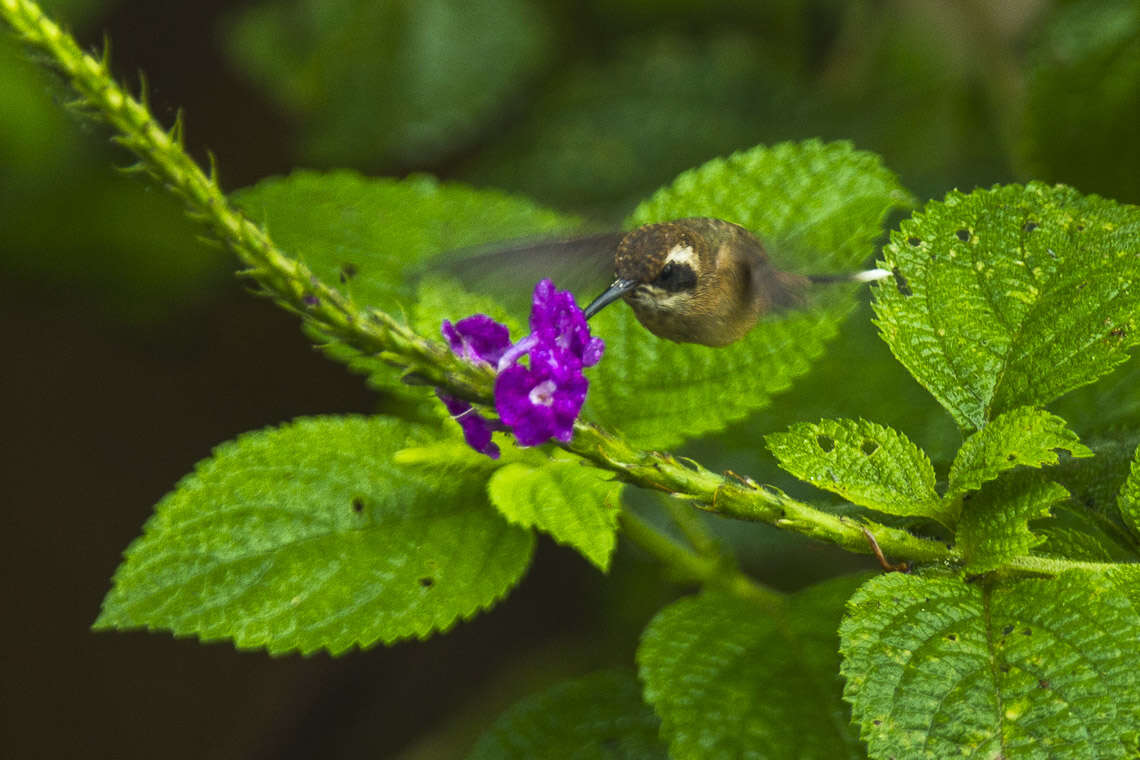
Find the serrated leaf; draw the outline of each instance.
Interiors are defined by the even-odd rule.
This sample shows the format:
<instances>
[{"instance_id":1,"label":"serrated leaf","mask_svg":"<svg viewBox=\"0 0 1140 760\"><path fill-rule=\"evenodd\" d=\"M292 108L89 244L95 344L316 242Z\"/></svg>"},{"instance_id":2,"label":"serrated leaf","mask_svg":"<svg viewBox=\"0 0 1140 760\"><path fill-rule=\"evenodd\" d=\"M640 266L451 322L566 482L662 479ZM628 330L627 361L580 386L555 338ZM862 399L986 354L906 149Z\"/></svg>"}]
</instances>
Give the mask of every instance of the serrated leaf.
<instances>
[{"instance_id":1,"label":"serrated leaf","mask_svg":"<svg viewBox=\"0 0 1140 760\"><path fill-rule=\"evenodd\" d=\"M529 201L498 192L439 182L423 175L400 180L372 179L347 171L324 173L298 171L284 178L271 178L234 194L235 201L253 220L265 223L278 246L310 267L317 277L340 290L357 303L401 316L415 303L425 260L441 253L526 236L552 235L578 225L572 218L541 208ZM383 386L395 383L395 373L375 357L363 357L347 346L332 344L326 352ZM425 334L437 335L442 318L465 318L466 313L427 314L422 308L415 314L419 325L435 320Z\"/></svg>"},{"instance_id":2,"label":"serrated leaf","mask_svg":"<svg viewBox=\"0 0 1140 760\"><path fill-rule=\"evenodd\" d=\"M430 271L419 283L416 289L416 304L411 322L413 328L425 335L439 335L443 318L455 322L474 314L484 314L507 326L512 340L516 341L530 332L528 321L534 283L512 280L508 287L516 287L525 292L526 308L522 311L505 307L497 294L473 293L466 289L466 284Z\"/></svg>"},{"instance_id":3,"label":"serrated leaf","mask_svg":"<svg viewBox=\"0 0 1140 760\"><path fill-rule=\"evenodd\" d=\"M1130 550L1121 543L1119 534L1091 511L1074 506L1057 505L1052 511L1050 518L1036 523L1033 531L1042 541L1035 548L1035 553L1070 559L1097 562L1135 562L1138 558L1134 549Z\"/></svg>"},{"instance_id":4,"label":"serrated leaf","mask_svg":"<svg viewBox=\"0 0 1140 760\"><path fill-rule=\"evenodd\" d=\"M1133 534L1122 514L1119 496L1129 475L1136 448L1140 442L1140 430L1113 427L1110 438L1103 437L1091 439L1088 444L1095 454L1092 458L1068 459L1050 471L1050 477L1065 486L1071 493L1074 506L1082 512L1086 518L1112 537L1112 542L1120 547L1140 548L1140 535ZM1127 551L1125 555L1112 555L1117 559L1128 561L1136 557Z\"/></svg>"},{"instance_id":5,"label":"serrated leaf","mask_svg":"<svg viewBox=\"0 0 1140 760\"><path fill-rule=\"evenodd\" d=\"M525 527L534 527L549 534L559 543L571 546L602 571L607 573L615 545L620 495L622 484L613 481L609 474L576 461L566 462L550 462L539 466L523 463L510 463L498 469L488 482L488 491L492 504L512 523Z\"/></svg>"},{"instance_id":6,"label":"serrated leaf","mask_svg":"<svg viewBox=\"0 0 1140 760\"><path fill-rule=\"evenodd\" d=\"M607 342L606 358L596 367L587 407L592 417L645 447L671 447L684 439L716 430L770 404L772 395L789 387L818 358L852 307L851 288L825 286L816 291L810 306L767 317L743 339L728 347L716 349L658 339L643 328L625 305L604 310L591 321L593 331ZM783 269L807 273L853 270L868 259L886 213L909 202L909 196L875 155L854 150L849 143L805 142L756 147L686 172L639 207L629 219L630 226L692 216L718 217L746 226L767 243L775 264Z\"/></svg>"},{"instance_id":7,"label":"serrated leaf","mask_svg":"<svg viewBox=\"0 0 1140 760\"><path fill-rule=\"evenodd\" d=\"M964 503L956 538L970 571L980 573L995 569L1008 559L1028 553L1030 549L1042 543L1043 539L1030 530L1028 521L1049 516L1051 506L1069 497L1069 492L1059 484L1044 480L1040 473L1025 471L1012 474L987 484Z\"/></svg>"},{"instance_id":8,"label":"serrated leaf","mask_svg":"<svg viewBox=\"0 0 1140 760\"><path fill-rule=\"evenodd\" d=\"M1131 530L1134 538L1140 537L1140 447L1137 447L1130 466L1129 474L1121 488L1118 498L1118 504L1122 519Z\"/></svg>"},{"instance_id":9,"label":"serrated leaf","mask_svg":"<svg viewBox=\"0 0 1140 760\"><path fill-rule=\"evenodd\" d=\"M1098 381L1068 394L1049 405L1051 410L1063 418L1079 425L1082 434L1086 439L1093 435L1115 437L1121 429L1135 429L1140 419L1140 352L1134 352L1131 358Z\"/></svg>"},{"instance_id":10,"label":"serrated leaf","mask_svg":"<svg viewBox=\"0 0 1140 760\"><path fill-rule=\"evenodd\" d=\"M158 629L208 640L229 639L239 648L265 647L271 653L327 651L331 653L440 632L497 602L519 580L529 564L534 541L531 533L506 523L487 503L480 480L433 474L392 464L392 452L407 445L411 427L386 418L329 417L302 419L288 425L247 434L221 446L160 502L140 537L128 549L95 625L96 629Z\"/></svg>"},{"instance_id":11,"label":"serrated leaf","mask_svg":"<svg viewBox=\"0 0 1140 760\"><path fill-rule=\"evenodd\" d=\"M896 278L875 288L875 308L882 335L896 356L963 426L978 429L1003 412L1024 405L1043 405L1074 388L1090 383L1127 359L1127 350L1140 342L1136 313L1140 310L1140 209L1081 194L1071 188L1032 183L1026 186L1011 185L965 194L953 191L942 200L928 203L921 213L903 222L883 252L884 266L896 272Z\"/></svg>"},{"instance_id":12,"label":"serrated leaf","mask_svg":"<svg viewBox=\"0 0 1140 760\"><path fill-rule=\"evenodd\" d=\"M803 760L862 756L839 696L835 632L843 604L860 579L847 576L812 587L789 597L785 610L773 612L744 599L711 593L685 598L662 610L647 627L638 650L639 673L646 686L645 697L662 719L662 734L669 742L670 756L677 759L723 757L745 758L792 757Z\"/></svg>"},{"instance_id":13,"label":"serrated leaf","mask_svg":"<svg viewBox=\"0 0 1140 760\"><path fill-rule=\"evenodd\" d=\"M308 265L320 279L339 288L358 303L395 312L412 301L423 262L440 253L529 236L553 235L578 226L574 218L543 208L526 199L492 190L481 190L455 183L443 183L423 174L401 180L367 177L345 170L332 172L295 171L287 177L273 177L234 194L234 200L253 220L265 223L278 246Z\"/></svg>"},{"instance_id":14,"label":"serrated leaf","mask_svg":"<svg viewBox=\"0 0 1140 760\"><path fill-rule=\"evenodd\" d=\"M642 701L640 685L632 674L620 671L605 671L562 683L521 701L503 713L479 740L468 756L469 760L529 760L533 758L588 760L665 760L667 753L658 738L659 721L651 709Z\"/></svg>"},{"instance_id":15,"label":"serrated leaf","mask_svg":"<svg viewBox=\"0 0 1140 760\"><path fill-rule=\"evenodd\" d=\"M470 140L545 67L552 45L551 25L539 5L523 0L485 0L477 5L459 0L295 0L261 4L245 9L229 23L226 50L236 65L299 122L301 149L307 160L335 166L403 162L423 163Z\"/></svg>"},{"instance_id":16,"label":"serrated leaf","mask_svg":"<svg viewBox=\"0 0 1140 760\"><path fill-rule=\"evenodd\" d=\"M904 435L894 430L863 420L822 420L818 423L797 423L786 432L764 436L769 449L779 461L781 467L796 477L820 488L836 493L855 504L890 514L927 517L951 526L953 516L935 491L935 473L928 458Z\"/></svg>"},{"instance_id":17,"label":"serrated leaf","mask_svg":"<svg viewBox=\"0 0 1140 760\"><path fill-rule=\"evenodd\" d=\"M1021 126L1023 174L1058 181L1129 202L1140 202L1140 152L1133 127L1140 119L1140 6L1133 0L1084 0L1054 5L1037 28L1037 34L1027 57L1029 62Z\"/></svg>"},{"instance_id":18,"label":"serrated leaf","mask_svg":"<svg viewBox=\"0 0 1140 760\"><path fill-rule=\"evenodd\" d=\"M923 577L893 573L873 578L851 598L840 632L846 697L872 758L1002 757L1008 759L1046 757L1066 758L1125 757L1122 743L1140 722L1140 658L1136 645L1140 632L1140 615L1135 604L1106 578L1069 572L1053 580L1033 579L993 588L951 577Z\"/></svg>"},{"instance_id":19,"label":"serrated leaf","mask_svg":"<svg viewBox=\"0 0 1140 760\"><path fill-rule=\"evenodd\" d=\"M974 490L1008 470L1019 466L1038 467L1057 464L1059 460L1057 449L1067 450L1073 457L1091 457L1094 453L1081 443L1075 433L1068 429L1064 420L1043 410L1026 406L1002 414L967 439L957 453L950 471L947 499L955 498L968 491Z\"/></svg>"}]
</instances>

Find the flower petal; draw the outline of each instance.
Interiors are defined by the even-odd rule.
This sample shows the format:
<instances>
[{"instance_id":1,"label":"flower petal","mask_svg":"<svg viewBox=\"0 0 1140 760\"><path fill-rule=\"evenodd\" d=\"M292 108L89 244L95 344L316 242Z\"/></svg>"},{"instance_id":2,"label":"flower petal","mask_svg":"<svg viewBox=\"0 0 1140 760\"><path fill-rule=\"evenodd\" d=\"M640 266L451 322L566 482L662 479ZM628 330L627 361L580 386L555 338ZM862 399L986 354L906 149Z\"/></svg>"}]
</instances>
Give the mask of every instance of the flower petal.
<instances>
[{"instance_id":1,"label":"flower petal","mask_svg":"<svg viewBox=\"0 0 1140 760\"><path fill-rule=\"evenodd\" d=\"M442 322L441 331L454 353L468 361L482 361L494 365L511 346L508 327L483 314L476 314L461 320L453 326L447 319Z\"/></svg>"},{"instance_id":2,"label":"flower petal","mask_svg":"<svg viewBox=\"0 0 1140 760\"><path fill-rule=\"evenodd\" d=\"M557 290L548 278L539 282L535 288L530 323L533 337L542 344L572 352L584 366L592 366L600 360L605 345L602 341L591 336L588 325L571 292Z\"/></svg>"},{"instance_id":3,"label":"flower petal","mask_svg":"<svg viewBox=\"0 0 1140 760\"><path fill-rule=\"evenodd\" d=\"M436 393L454 419L459 423L463 431L465 440L473 449L494 459L498 459L500 455L500 449L492 440L493 427L491 422L474 410L471 404L458 398L444 393L437 389Z\"/></svg>"}]
</instances>

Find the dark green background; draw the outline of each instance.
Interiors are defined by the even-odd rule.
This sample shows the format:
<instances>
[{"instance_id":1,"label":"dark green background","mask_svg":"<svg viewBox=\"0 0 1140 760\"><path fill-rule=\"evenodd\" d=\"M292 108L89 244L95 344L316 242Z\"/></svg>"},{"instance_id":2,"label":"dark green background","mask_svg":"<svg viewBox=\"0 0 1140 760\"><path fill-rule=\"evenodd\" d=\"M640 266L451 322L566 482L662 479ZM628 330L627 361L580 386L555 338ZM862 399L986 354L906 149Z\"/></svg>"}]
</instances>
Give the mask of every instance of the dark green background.
<instances>
[{"instance_id":1,"label":"dark green background","mask_svg":"<svg viewBox=\"0 0 1140 760\"><path fill-rule=\"evenodd\" d=\"M555 679L610 664L630 664L637 633L671 590L634 552L620 554L611 580L571 553L544 540L530 575L504 604L447 635L341 658L279 658L141 633L96 636L88 631L120 555L162 495L216 444L241 432L308 414L374 410L377 401L362 383L310 350L293 318L248 295L223 253L196 242L196 230L157 186L113 170L130 163L101 127L63 112L68 96L6 40L0 43L0 276L7 358L2 364L5 432L5 750L11 757L454 757L507 703ZM72 2L53 4L88 47L111 38L115 74L128 83L145 71L153 109L167 124L184 107L189 150L200 159L213 150L227 191L297 166L355 168L374 176L419 171L533 195L546 203L616 225L639 198L691 165L756 143L813 137L847 139L878 153L921 198L1028 177L1062 181L1124 201L1140 202L1140 159L1133 129L1140 120L1140 11L1136 2L796 1L486 2L485 27L423 15L423 6L446 14L451 3L321 3L345 15L319 21L298 2ZM733 539L755 550L751 569L772 585L793 589L853 563L836 551L751 528ZM820 403L896 424L938 455L929 402L917 392L914 411L863 408L872 399L823 399ZM702 459L756 475L771 466L736 430L727 446L698 446ZM816 371L845 371L863 356L886 357L861 312L844 334L846 357ZM472 78L467 39L445 33L495 28L496 70ZM805 381L824 394L836 385L821 375Z\"/></svg>"}]
</instances>

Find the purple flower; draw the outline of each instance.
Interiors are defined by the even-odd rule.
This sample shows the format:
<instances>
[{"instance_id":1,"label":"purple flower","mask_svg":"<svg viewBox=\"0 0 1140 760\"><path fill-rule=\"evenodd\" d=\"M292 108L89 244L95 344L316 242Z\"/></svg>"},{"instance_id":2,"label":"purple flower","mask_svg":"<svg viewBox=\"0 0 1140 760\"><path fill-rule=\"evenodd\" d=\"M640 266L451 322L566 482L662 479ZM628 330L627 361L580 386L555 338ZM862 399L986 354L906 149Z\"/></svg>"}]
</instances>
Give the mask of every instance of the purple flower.
<instances>
[{"instance_id":1,"label":"purple flower","mask_svg":"<svg viewBox=\"0 0 1140 760\"><path fill-rule=\"evenodd\" d=\"M448 320L443 321L441 331L454 353L472 363L482 361L496 366L503 354L511 345L508 328L504 325L496 322L486 315L477 314L461 320L454 325Z\"/></svg>"},{"instance_id":2,"label":"purple flower","mask_svg":"<svg viewBox=\"0 0 1140 760\"><path fill-rule=\"evenodd\" d=\"M535 286L530 324L533 334L539 344L546 344L568 351L579 359L583 366L594 366L600 360L605 344L600 338L592 337L582 311L577 305L571 291L558 291L550 279L544 279Z\"/></svg>"},{"instance_id":3,"label":"purple flower","mask_svg":"<svg viewBox=\"0 0 1140 760\"><path fill-rule=\"evenodd\" d=\"M485 362L493 365L497 364L503 353L512 346L507 327L482 314L477 314L466 318L453 325L450 321L444 319L440 331L455 354L472 363ZM500 449L492 440L492 432L497 426L475 410L471 404L461 399L444 393L437 389L436 393L454 419L460 424L466 441L473 449L494 459L500 457Z\"/></svg>"},{"instance_id":4,"label":"purple flower","mask_svg":"<svg viewBox=\"0 0 1140 760\"><path fill-rule=\"evenodd\" d=\"M467 444L477 451L494 459L500 458L500 448L492 441L493 423L475 411L471 404L458 398L444 393L437 389L436 393L454 419L460 423Z\"/></svg>"},{"instance_id":5,"label":"purple flower","mask_svg":"<svg viewBox=\"0 0 1140 760\"><path fill-rule=\"evenodd\" d=\"M572 438L574 424L583 405L588 387L582 368L598 364L604 349L603 340L591 336L585 318L570 292L557 290L548 278L535 286L530 321L532 333L512 345L508 329L485 315L477 314L453 324L445 319L440 330L454 353L472 363L485 362L498 369L494 391L495 407L504 426L511 431L521 446L539 445L552 438L567 442ZM436 390L438 396L461 426L467 443L482 453L498 459L499 449L491 440L492 431L503 428L482 416L467 402ZM519 359L528 355L529 366L518 364Z\"/></svg>"},{"instance_id":6,"label":"purple flower","mask_svg":"<svg viewBox=\"0 0 1140 760\"><path fill-rule=\"evenodd\" d=\"M521 446L539 445L552 438L567 442L571 439L574 425L585 399L588 383L582 373L582 362L568 350L540 344L530 351L530 368L516 364L500 372L496 380L494 392L496 408L502 421L514 434Z\"/></svg>"}]
</instances>

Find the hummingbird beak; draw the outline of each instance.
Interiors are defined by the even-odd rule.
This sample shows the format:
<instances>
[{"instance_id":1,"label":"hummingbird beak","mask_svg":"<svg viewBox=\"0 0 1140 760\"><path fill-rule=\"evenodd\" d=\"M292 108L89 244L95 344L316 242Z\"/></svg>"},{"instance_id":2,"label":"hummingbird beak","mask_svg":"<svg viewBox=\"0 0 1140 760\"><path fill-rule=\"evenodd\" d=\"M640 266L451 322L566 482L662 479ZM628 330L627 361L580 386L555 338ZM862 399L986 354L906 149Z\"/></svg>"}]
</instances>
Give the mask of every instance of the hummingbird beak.
<instances>
[{"instance_id":1,"label":"hummingbird beak","mask_svg":"<svg viewBox=\"0 0 1140 760\"><path fill-rule=\"evenodd\" d=\"M638 285L637 281L619 278L612 283L607 290L592 301L583 311L585 318L588 320L606 306L620 298L625 294L633 289Z\"/></svg>"}]
</instances>

